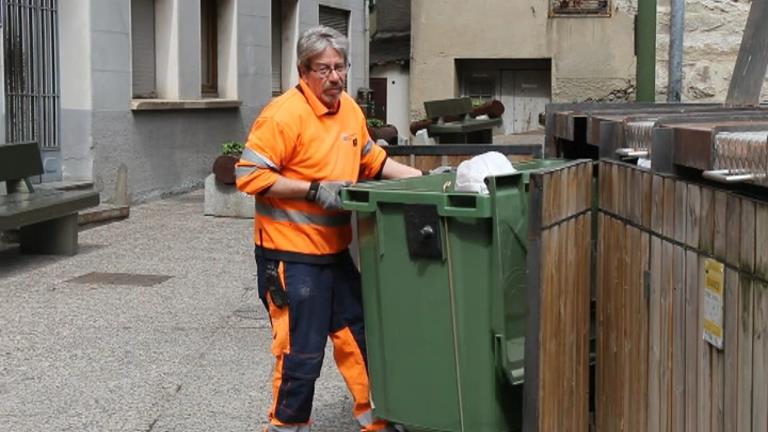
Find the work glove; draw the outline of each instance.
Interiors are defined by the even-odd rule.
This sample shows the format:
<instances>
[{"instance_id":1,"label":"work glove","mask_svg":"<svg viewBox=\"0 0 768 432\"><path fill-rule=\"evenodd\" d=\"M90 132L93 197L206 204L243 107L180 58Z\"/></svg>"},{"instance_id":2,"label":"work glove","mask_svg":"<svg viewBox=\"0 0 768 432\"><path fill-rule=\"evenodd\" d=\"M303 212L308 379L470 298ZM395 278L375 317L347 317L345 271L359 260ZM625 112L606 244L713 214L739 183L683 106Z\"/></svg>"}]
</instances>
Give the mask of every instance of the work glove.
<instances>
[{"instance_id":1,"label":"work glove","mask_svg":"<svg viewBox=\"0 0 768 432\"><path fill-rule=\"evenodd\" d=\"M340 193L342 188L349 186L353 183L349 181L330 181L328 182L320 182L318 186L314 201L318 203L323 208L327 210L343 210Z\"/></svg>"}]
</instances>

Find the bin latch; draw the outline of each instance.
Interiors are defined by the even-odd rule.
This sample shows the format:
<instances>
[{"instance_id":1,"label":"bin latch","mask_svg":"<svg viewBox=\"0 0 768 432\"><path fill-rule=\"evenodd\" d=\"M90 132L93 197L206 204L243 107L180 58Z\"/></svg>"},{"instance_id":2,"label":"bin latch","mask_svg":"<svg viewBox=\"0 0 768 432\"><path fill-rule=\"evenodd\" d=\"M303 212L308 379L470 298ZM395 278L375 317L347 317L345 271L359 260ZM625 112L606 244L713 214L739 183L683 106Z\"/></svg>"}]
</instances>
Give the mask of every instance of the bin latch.
<instances>
[{"instance_id":1,"label":"bin latch","mask_svg":"<svg viewBox=\"0 0 768 432\"><path fill-rule=\"evenodd\" d=\"M436 206L427 204L409 204L404 206L404 215L406 231L406 237L409 254L412 259L417 258L423 258L441 260L443 259L443 249L440 226L440 221Z\"/></svg>"}]
</instances>

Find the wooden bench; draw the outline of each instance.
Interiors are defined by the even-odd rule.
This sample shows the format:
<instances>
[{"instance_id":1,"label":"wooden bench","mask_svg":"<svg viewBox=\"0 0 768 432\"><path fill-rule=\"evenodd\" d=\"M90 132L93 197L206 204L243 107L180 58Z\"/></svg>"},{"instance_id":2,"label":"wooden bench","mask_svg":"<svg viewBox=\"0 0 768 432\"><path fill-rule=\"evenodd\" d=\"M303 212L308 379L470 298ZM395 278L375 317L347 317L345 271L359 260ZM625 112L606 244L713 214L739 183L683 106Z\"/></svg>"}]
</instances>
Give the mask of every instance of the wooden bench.
<instances>
[{"instance_id":1,"label":"wooden bench","mask_svg":"<svg viewBox=\"0 0 768 432\"><path fill-rule=\"evenodd\" d=\"M33 253L75 255L78 250L78 211L98 205L100 201L98 191L63 191L34 188L29 177L43 174L43 167L38 148L36 143L0 144L0 182L5 182L5 194L0 187L0 231L19 230L20 245L22 253Z\"/></svg>"},{"instance_id":2,"label":"wooden bench","mask_svg":"<svg viewBox=\"0 0 768 432\"><path fill-rule=\"evenodd\" d=\"M471 98L466 97L441 100L425 101L424 106L427 116L434 122L426 128L430 137L435 137L439 144L458 144L469 143L492 144L492 128L502 124L502 118L480 119L470 117L473 108Z\"/></svg>"}]
</instances>

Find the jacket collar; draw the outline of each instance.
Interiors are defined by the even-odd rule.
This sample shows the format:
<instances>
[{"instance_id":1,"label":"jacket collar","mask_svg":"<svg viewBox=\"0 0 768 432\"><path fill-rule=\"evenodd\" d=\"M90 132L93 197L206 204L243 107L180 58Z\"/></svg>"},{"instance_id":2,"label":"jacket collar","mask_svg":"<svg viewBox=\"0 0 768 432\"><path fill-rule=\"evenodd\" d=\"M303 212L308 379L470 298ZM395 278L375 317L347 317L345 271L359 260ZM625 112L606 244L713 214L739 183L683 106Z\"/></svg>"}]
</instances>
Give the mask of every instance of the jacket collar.
<instances>
[{"instance_id":1,"label":"jacket collar","mask_svg":"<svg viewBox=\"0 0 768 432\"><path fill-rule=\"evenodd\" d=\"M317 97L309 87L303 79L300 79L297 88L304 96L310 106L315 114L315 115L319 117L328 114L336 114L340 108L341 103L341 99L339 99L338 108L334 111L332 111L325 106Z\"/></svg>"}]
</instances>

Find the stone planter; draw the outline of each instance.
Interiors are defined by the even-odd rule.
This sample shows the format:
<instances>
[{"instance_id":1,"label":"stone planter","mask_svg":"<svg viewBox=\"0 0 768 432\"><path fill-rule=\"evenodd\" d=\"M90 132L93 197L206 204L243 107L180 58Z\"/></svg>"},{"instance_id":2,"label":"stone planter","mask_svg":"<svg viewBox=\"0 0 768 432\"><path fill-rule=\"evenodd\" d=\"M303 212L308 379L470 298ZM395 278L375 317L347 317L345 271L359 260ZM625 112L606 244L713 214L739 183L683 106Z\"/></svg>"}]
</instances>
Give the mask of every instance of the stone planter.
<instances>
[{"instance_id":1,"label":"stone planter","mask_svg":"<svg viewBox=\"0 0 768 432\"><path fill-rule=\"evenodd\" d=\"M254 198L237 190L235 184L224 184L216 180L215 174L211 174L205 178L204 197L204 214L214 216L225 217L248 218L254 218L255 206Z\"/></svg>"}]
</instances>

